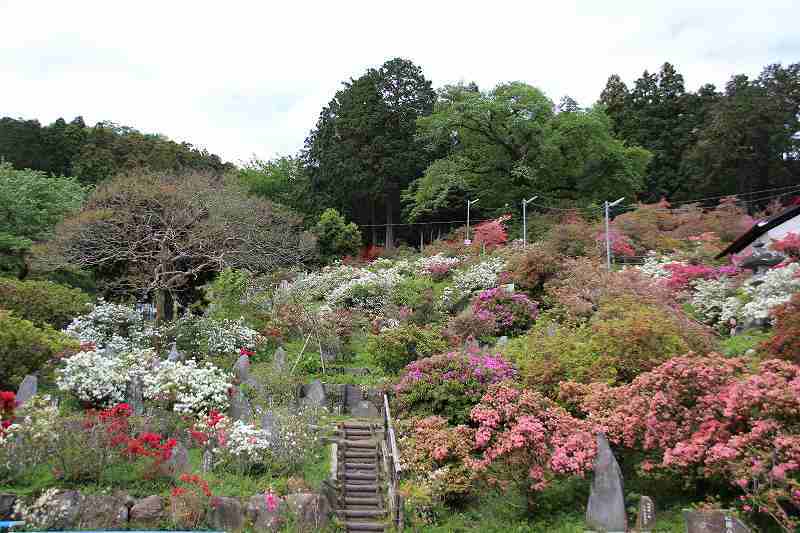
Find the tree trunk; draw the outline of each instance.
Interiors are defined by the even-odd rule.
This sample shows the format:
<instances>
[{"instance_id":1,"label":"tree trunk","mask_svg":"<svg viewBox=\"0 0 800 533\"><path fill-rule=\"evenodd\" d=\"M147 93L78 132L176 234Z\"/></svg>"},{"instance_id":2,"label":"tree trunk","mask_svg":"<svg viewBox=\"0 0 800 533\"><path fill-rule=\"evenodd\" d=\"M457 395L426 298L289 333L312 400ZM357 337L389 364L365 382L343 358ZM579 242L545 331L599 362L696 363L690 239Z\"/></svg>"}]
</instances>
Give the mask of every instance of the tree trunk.
<instances>
[{"instance_id":1,"label":"tree trunk","mask_svg":"<svg viewBox=\"0 0 800 533\"><path fill-rule=\"evenodd\" d=\"M156 321L158 325L160 325L166 322L171 321L174 317L174 300L170 291L166 289L159 289L156 293Z\"/></svg>"}]
</instances>

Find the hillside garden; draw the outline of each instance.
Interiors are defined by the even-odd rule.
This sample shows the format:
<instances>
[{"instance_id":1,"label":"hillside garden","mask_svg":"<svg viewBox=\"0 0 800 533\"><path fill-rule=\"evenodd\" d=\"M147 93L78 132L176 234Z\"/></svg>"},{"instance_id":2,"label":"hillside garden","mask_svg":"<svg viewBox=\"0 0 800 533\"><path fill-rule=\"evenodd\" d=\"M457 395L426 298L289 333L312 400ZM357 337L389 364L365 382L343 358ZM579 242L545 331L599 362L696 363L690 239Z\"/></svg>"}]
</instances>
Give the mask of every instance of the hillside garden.
<instances>
[{"instance_id":1,"label":"hillside garden","mask_svg":"<svg viewBox=\"0 0 800 533\"><path fill-rule=\"evenodd\" d=\"M259 270L260 260L240 257L237 247L218 246L212 253L232 255L242 267L228 267L197 289L204 296L171 319L145 320L114 284L107 287L108 300L48 281L0 279L0 381L3 421L0 436L0 491L16 496L16 514L36 527L57 528L72 524L60 513L65 491L79 490L83 497L132 498L129 521L143 527L210 527L230 501L247 502L248 528L290 531L309 526L299 496L321 495L330 460L325 443L333 425L346 414L297 401L297 388L319 378L326 386L348 383L388 393L397 420L403 469L401 487L410 531L582 531L598 431L606 432L622 468L631 524L640 494L656 497L660 531L683 531L681 508L730 508L761 531L794 531L800 507L800 314L800 267L796 235L772 245L786 260L756 276L731 261L712 258L752 220L731 200L711 209L672 209L665 203L639 206L613 220L611 239L618 263L608 272L603 258L604 235L600 221L571 212L552 216L527 246L508 237L505 218L477 225L472 245L464 245L459 232L416 250L405 248L332 258L340 247L351 252L358 230L328 212L315 232L328 262L322 267L304 268L294 259ZM102 233L101 199L113 203L113 186L94 195L82 213L56 230L61 249L86 254L93 230ZM189 239L186 248L204 251L199 267L177 259L178 280L149 288L179 291L180 282L201 274L210 250ZM14 393L27 375L38 375L38 394L21 400ZM231 411L233 397L246 397L250 416ZM154 496L163 508L142 510L142 502ZM298 236L289 250L302 255L306 241ZM131 383L140 383L139 404L131 404ZM153 279L120 270L118 280ZM147 244L140 241L141 267L148 265ZM211 218L201 226L213 236L218 234ZM626 256L645 256L643 263L626 265ZM249 362L245 378L239 361Z\"/></svg>"}]
</instances>

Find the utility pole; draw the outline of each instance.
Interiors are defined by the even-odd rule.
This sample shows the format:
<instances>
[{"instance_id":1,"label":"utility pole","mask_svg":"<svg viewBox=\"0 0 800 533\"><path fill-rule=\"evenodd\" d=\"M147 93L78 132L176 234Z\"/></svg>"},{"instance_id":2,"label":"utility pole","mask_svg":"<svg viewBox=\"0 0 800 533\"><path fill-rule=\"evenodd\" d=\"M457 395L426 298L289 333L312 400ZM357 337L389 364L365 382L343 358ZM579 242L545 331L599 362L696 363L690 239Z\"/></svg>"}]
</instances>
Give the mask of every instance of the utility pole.
<instances>
[{"instance_id":1,"label":"utility pole","mask_svg":"<svg viewBox=\"0 0 800 533\"><path fill-rule=\"evenodd\" d=\"M469 237L470 221L470 210L471 206L477 203L480 199L471 200L467 199L467 215L466 234L464 244L466 245L470 245L471 241Z\"/></svg>"},{"instance_id":2,"label":"utility pole","mask_svg":"<svg viewBox=\"0 0 800 533\"><path fill-rule=\"evenodd\" d=\"M521 203L522 203L523 218L523 246L527 248L527 223L526 208L527 204L538 198L538 196L534 196L527 200L523 199Z\"/></svg>"},{"instance_id":3,"label":"utility pole","mask_svg":"<svg viewBox=\"0 0 800 533\"><path fill-rule=\"evenodd\" d=\"M605 214L605 233L606 241L607 263L607 270L610 271L612 258L611 253L610 230L610 208L614 207L624 200L624 196L622 198L610 203L607 201L604 202Z\"/></svg>"}]
</instances>

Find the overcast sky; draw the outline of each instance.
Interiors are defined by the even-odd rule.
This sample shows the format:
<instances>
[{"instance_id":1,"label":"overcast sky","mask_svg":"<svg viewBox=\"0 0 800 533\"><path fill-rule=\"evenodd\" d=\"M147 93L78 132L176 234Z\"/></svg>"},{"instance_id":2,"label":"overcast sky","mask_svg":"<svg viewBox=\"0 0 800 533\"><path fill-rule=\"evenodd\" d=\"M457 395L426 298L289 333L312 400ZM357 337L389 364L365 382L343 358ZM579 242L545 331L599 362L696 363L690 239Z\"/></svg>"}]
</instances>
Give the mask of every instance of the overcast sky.
<instances>
[{"instance_id":1,"label":"overcast sky","mask_svg":"<svg viewBox=\"0 0 800 533\"><path fill-rule=\"evenodd\" d=\"M392 57L405 57L420 65L435 87L458 81L476 81L482 89L503 81L520 80L540 87L555 101L567 93L584 106L595 102L609 74L617 72L630 84L644 69L657 70L664 61L671 61L684 76L689 90L711 81L721 87L733 72L757 75L765 64L800 62L799 0L654 1L482 1L407 0L356 2L341 1L182 1L0 0L0 116L36 118L45 123L82 114L89 125L104 119L205 147L237 164L254 154L264 158L298 151L323 107L343 82Z\"/></svg>"}]
</instances>

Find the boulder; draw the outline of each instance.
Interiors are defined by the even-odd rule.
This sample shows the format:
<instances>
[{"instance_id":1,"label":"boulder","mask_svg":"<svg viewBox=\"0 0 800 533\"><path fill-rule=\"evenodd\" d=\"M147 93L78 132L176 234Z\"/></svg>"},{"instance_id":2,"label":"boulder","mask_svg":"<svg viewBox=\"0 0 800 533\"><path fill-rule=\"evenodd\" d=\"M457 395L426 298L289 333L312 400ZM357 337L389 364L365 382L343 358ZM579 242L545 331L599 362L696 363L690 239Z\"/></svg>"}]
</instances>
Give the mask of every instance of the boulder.
<instances>
[{"instance_id":1,"label":"boulder","mask_svg":"<svg viewBox=\"0 0 800 533\"><path fill-rule=\"evenodd\" d=\"M269 510L267 506L264 494L258 494L251 497L246 506L246 514L247 518L252 524L253 530L261 532L274 532L279 531L281 524L281 520L280 516L283 506L283 502L274 510Z\"/></svg>"},{"instance_id":2,"label":"boulder","mask_svg":"<svg viewBox=\"0 0 800 533\"><path fill-rule=\"evenodd\" d=\"M276 372L281 373L285 369L287 361L287 356L286 352L282 346L277 348L273 355L273 360L272 362L273 368Z\"/></svg>"},{"instance_id":3,"label":"boulder","mask_svg":"<svg viewBox=\"0 0 800 533\"><path fill-rule=\"evenodd\" d=\"M116 530L123 529L128 522L129 514L125 495L85 495L81 498L78 524L78 528L86 530Z\"/></svg>"},{"instance_id":4,"label":"boulder","mask_svg":"<svg viewBox=\"0 0 800 533\"><path fill-rule=\"evenodd\" d=\"M152 495L136 501L130 509L129 514L130 521L141 524L152 524L160 522L164 517L164 503L160 495Z\"/></svg>"},{"instance_id":5,"label":"boulder","mask_svg":"<svg viewBox=\"0 0 800 533\"><path fill-rule=\"evenodd\" d=\"M208 523L215 529L227 532L241 531L244 526L244 519L242 506L238 499L227 497L215 497L211 499L208 517Z\"/></svg>"},{"instance_id":6,"label":"boulder","mask_svg":"<svg viewBox=\"0 0 800 533\"><path fill-rule=\"evenodd\" d=\"M250 375L249 373L251 364L248 356L243 354L239 356L239 357L234 365L233 370L234 377L238 380L239 383L246 383L250 381Z\"/></svg>"},{"instance_id":7,"label":"boulder","mask_svg":"<svg viewBox=\"0 0 800 533\"><path fill-rule=\"evenodd\" d=\"M287 508L295 517L295 523L298 531L305 531L307 532L318 531L326 527L330 520L330 515L332 510L327 499L319 494L309 493L297 493L286 496L286 502Z\"/></svg>"},{"instance_id":8,"label":"boulder","mask_svg":"<svg viewBox=\"0 0 800 533\"><path fill-rule=\"evenodd\" d=\"M21 518L34 528L42 530L68 530L77 528L80 511L81 495L78 491L50 489L44 492L33 504L24 507Z\"/></svg>"}]
</instances>

